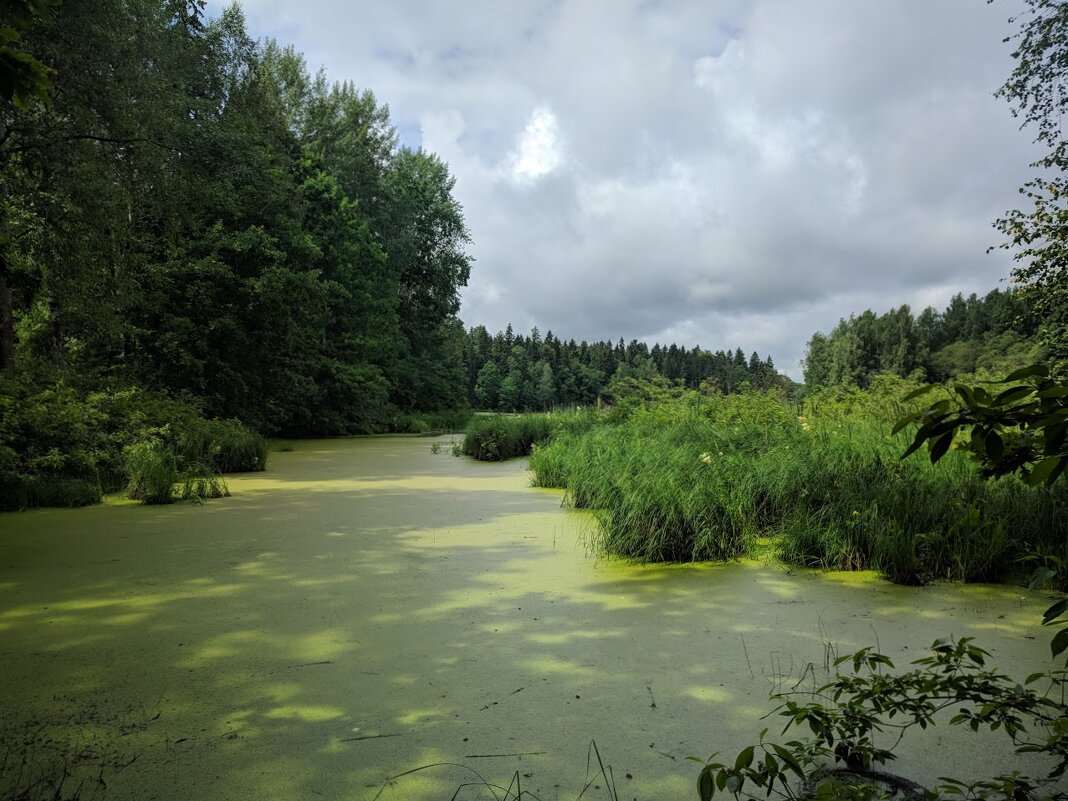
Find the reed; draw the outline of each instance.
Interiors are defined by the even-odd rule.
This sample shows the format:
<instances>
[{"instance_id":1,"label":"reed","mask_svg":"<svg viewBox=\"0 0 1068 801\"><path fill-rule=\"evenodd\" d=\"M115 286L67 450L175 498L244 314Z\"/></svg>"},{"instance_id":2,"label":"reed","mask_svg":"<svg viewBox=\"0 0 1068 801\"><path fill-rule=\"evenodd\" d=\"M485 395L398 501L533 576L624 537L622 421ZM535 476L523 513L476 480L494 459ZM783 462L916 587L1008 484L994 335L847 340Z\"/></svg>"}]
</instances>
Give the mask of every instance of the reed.
<instances>
[{"instance_id":1,"label":"reed","mask_svg":"<svg viewBox=\"0 0 1068 801\"><path fill-rule=\"evenodd\" d=\"M763 395L701 397L696 393L639 408L621 419L605 415L583 430L557 431L534 447L530 462L534 485L565 488L570 504L596 511L598 544L606 553L650 561L722 560L755 554L757 539L772 538L780 558L790 564L841 569L877 569L895 583L921 583L941 578L971 581L1006 579L1025 572L1019 561L1028 554L1063 560L1068 539L1067 492L1063 487L1035 491L1012 478L982 481L963 452L952 452L935 466L921 454L902 460L907 434L890 437L887 410L893 406L883 394L850 392L846 402L826 397L800 410Z\"/></svg>"}]
</instances>

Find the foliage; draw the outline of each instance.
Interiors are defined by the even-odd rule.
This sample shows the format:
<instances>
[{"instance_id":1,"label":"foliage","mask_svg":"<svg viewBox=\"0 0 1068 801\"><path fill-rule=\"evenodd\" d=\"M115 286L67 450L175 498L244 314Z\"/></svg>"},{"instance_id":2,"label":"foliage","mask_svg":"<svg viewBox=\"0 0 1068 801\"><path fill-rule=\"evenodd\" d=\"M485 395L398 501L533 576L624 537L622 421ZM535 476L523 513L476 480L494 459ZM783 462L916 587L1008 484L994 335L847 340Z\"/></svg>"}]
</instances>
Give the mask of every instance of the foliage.
<instances>
[{"instance_id":1,"label":"foliage","mask_svg":"<svg viewBox=\"0 0 1068 801\"><path fill-rule=\"evenodd\" d=\"M1021 569L1015 559L1037 551L1053 559L1065 559L1066 521L1059 511L1066 498L1063 490L1036 494L1015 479L991 484L976 477L962 452L937 465L917 460L900 461L904 434L891 439L885 419L904 410L898 398L915 385L884 375L868 391L851 388L818 392L797 409L774 394L723 395L652 385L623 399L612 409L594 417L588 430L562 431L534 449L530 462L536 485L563 487L571 504L597 512L599 544L610 553L648 560L727 559L759 551L765 538L772 538L779 556L788 563L842 569L878 569L894 582L914 584L941 578L978 581L1009 577Z\"/></svg>"},{"instance_id":2,"label":"foliage","mask_svg":"<svg viewBox=\"0 0 1068 801\"><path fill-rule=\"evenodd\" d=\"M134 387L82 385L70 382L58 375L17 373L10 376L0 375L0 509L21 509L37 506L75 506L98 502L103 492L126 486L131 480L131 468L135 463L147 467L147 462L132 462L128 450L150 439L166 444L167 451L183 465L201 465L196 471L177 467L168 488L185 476L211 478L221 472L265 469L266 440L235 420L205 420L194 405ZM185 494L201 492L191 486ZM216 490L203 487L203 492L210 494Z\"/></svg>"},{"instance_id":3,"label":"foliage","mask_svg":"<svg viewBox=\"0 0 1068 801\"><path fill-rule=\"evenodd\" d=\"M388 431L395 433L410 433L426 435L433 435L447 433L456 433L464 431L472 420L472 412L465 409L454 410L399 413L391 418L388 425Z\"/></svg>"},{"instance_id":4,"label":"foliage","mask_svg":"<svg viewBox=\"0 0 1068 801\"><path fill-rule=\"evenodd\" d=\"M889 372L902 377L917 376L922 379L940 381L981 371L1006 372L1018 364L1041 356L1041 350L1035 338L1039 322L1023 295L1017 290L1002 291L994 289L984 297L955 295L943 312L928 307L915 317L907 305L879 315L870 310L840 321L830 334L816 332L808 343L804 368L806 387L811 390L847 385L866 388L876 375Z\"/></svg>"},{"instance_id":5,"label":"foliage","mask_svg":"<svg viewBox=\"0 0 1068 801\"><path fill-rule=\"evenodd\" d=\"M918 426L906 455L928 444L931 463L939 461L953 445L970 453L979 464L982 475L994 477L1019 473L1027 484L1052 486L1066 475L1065 468L1068 464L1068 376L1063 365L1036 364L1011 373L1000 383L1013 385L994 395L983 387L956 385L953 394L899 420L896 429ZM1036 548L1030 556L1043 563L1033 576L1033 583L1044 583L1059 577L1063 584L1068 574L1068 553L1047 554ZM1063 600L1047 609L1044 618L1045 625L1063 625L1050 646L1055 657L1068 650L1068 627L1063 617L1068 610L1068 600ZM934 387L923 387L912 394L918 397L931 391ZM1061 734L1068 738L1068 729Z\"/></svg>"},{"instance_id":6,"label":"foliage","mask_svg":"<svg viewBox=\"0 0 1068 801\"><path fill-rule=\"evenodd\" d=\"M763 359L755 352L747 359L741 350L711 352L698 347L651 345L633 339L630 343L601 341L591 343L559 340L550 330L543 337L536 326L528 336L515 334L510 326L493 336L482 326L473 327L464 334L463 360L466 371L466 398L474 408L507 412L538 411L602 402L613 404L632 387L656 384L696 389L703 383L728 393L746 390L788 389L793 383L777 371L770 357Z\"/></svg>"},{"instance_id":7,"label":"foliage","mask_svg":"<svg viewBox=\"0 0 1068 801\"><path fill-rule=\"evenodd\" d=\"M225 482L214 468L208 463L184 456L166 441L165 432L158 432L165 436L155 435L128 447L125 452L126 472L129 477L126 493L128 497L146 504L168 504L178 500L198 501L230 495Z\"/></svg>"},{"instance_id":8,"label":"foliage","mask_svg":"<svg viewBox=\"0 0 1068 801\"><path fill-rule=\"evenodd\" d=\"M1068 739L1063 735L1067 720L1061 698L1068 685L1068 671L1058 670L1030 676L1027 686L1045 680L1050 685L1044 693L1019 685L1016 681L985 666L989 653L974 645L970 638L935 641L929 655L914 661L915 669L894 674L891 659L868 648L836 659L834 666L851 665L852 674L837 672L831 681L815 690L808 701L798 701L794 692L772 696L782 704L773 712L786 720L783 732L806 726L811 736L782 743L767 741L767 728L761 732L758 742L743 749L732 763L715 762L715 754L705 761L697 782L699 798L705 801L724 791L756 798L776 794L786 798L887 798L872 791L881 785L907 789L918 798L966 797L1012 801L1041 798L1062 799L1068 797L1059 781L1068 766ZM1044 753L1054 758L1045 776L1032 777L1015 773L967 783L945 778L933 794L875 769L895 759L894 750L911 728L925 729L949 715L948 724L1006 733L1019 754ZM827 763L841 767L828 772Z\"/></svg>"},{"instance_id":9,"label":"foliage","mask_svg":"<svg viewBox=\"0 0 1068 801\"><path fill-rule=\"evenodd\" d=\"M594 418L590 411L575 412L537 413L517 415L477 415L473 417L467 427L461 449L462 453L481 461L497 461L529 455L538 443L544 442L557 432L582 430L590 425Z\"/></svg>"},{"instance_id":10,"label":"foliage","mask_svg":"<svg viewBox=\"0 0 1068 801\"><path fill-rule=\"evenodd\" d=\"M1026 483L1051 485L1063 475L1068 462L1068 375L1064 368L1045 364L1036 364L1013 372L1001 381L999 385L1011 384L995 394L981 386L955 385L952 392L916 413L900 419L894 431L916 424L918 429L905 456L929 442L931 462L938 462L953 445L970 452L979 462L983 476L996 477L1019 472ZM919 397L934 390L935 386L926 386L912 393L912 397ZM966 430L969 437L958 442L958 434Z\"/></svg>"},{"instance_id":11,"label":"foliage","mask_svg":"<svg viewBox=\"0 0 1068 801\"><path fill-rule=\"evenodd\" d=\"M50 73L53 71L21 46L21 31L28 27L36 20L50 15L58 0L9 0L0 19L0 99L10 102L21 108L27 108L33 100L45 100L51 87Z\"/></svg>"},{"instance_id":12,"label":"foliage","mask_svg":"<svg viewBox=\"0 0 1068 801\"><path fill-rule=\"evenodd\" d=\"M1043 336L1053 355L1062 358L1068 356L1068 240L1064 234L1068 213L1068 140L1064 135L1063 115L1068 99L1065 79L1068 75L1068 6L1060 0L1025 0L1025 9L1009 22L1019 23L1021 29L1013 36L1015 69L997 93L1011 104L1013 115L1022 119L1021 127L1035 131L1035 141L1045 152L1032 166L1039 173L1019 190L1030 207L1007 212L995 225L1007 237L1001 248L1015 250L1013 278L1025 288L1026 295L1042 322Z\"/></svg>"},{"instance_id":13,"label":"foliage","mask_svg":"<svg viewBox=\"0 0 1068 801\"><path fill-rule=\"evenodd\" d=\"M254 42L236 5L206 20L203 2L66 0L52 13L39 13L48 3L29 2L21 46L54 69L52 103L17 106L0 101L0 232L0 349L6 371L48 364L71 382L103 376L127 386L151 386L192 400L210 418L237 419L267 434L333 435L387 430L395 413L462 407L462 349L457 332L458 289L467 281L466 228L447 166L429 152L398 150L388 111L368 92L310 77L300 55L273 42Z\"/></svg>"}]
</instances>

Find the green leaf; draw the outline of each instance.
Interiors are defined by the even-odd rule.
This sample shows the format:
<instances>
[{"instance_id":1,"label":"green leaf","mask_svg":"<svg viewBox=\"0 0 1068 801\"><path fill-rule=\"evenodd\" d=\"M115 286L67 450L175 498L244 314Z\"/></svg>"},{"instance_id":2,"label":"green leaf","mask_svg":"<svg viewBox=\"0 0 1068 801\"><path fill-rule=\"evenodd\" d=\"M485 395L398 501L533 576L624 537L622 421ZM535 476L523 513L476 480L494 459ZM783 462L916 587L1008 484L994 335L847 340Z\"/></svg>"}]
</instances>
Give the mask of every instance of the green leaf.
<instances>
[{"instance_id":1,"label":"green leaf","mask_svg":"<svg viewBox=\"0 0 1068 801\"><path fill-rule=\"evenodd\" d=\"M800 764L792 754L784 747L773 743L772 748L779 757L798 777L803 779L805 776L804 772Z\"/></svg>"},{"instance_id":2,"label":"green leaf","mask_svg":"<svg viewBox=\"0 0 1068 801\"><path fill-rule=\"evenodd\" d=\"M732 775L727 778L725 785L726 790L731 793L736 795L740 790L744 781L741 776Z\"/></svg>"},{"instance_id":3,"label":"green leaf","mask_svg":"<svg viewBox=\"0 0 1068 801\"><path fill-rule=\"evenodd\" d=\"M930 451L930 459L931 463L935 463L945 455L953 441L955 433L951 431L940 436L932 445Z\"/></svg>"},{"instance_id":4,"label":"green leaf","mask_svg":"<svg viewBox=\"0 0 1068 801\"><path fill-rule=\"evenodd\" d=\"M1051 606L1043 613L1043 624L1047 625L1065 613L1068 608L1068 599L1062 599Z\"/></svg>"},{"instance_id":5,"label":"green leaf","mask_svg":"<svg viewBox=\"0 0 1068 801\"><path fill-rule=\"evenodd\" d=\"M1035 364L1017 370L1011 373L1001 380L1001 383L1007 383L1034 376L1049 377L1049 371L1048 367L1042 364Z\"/></svg>"},{"instance_id":6,"label":"green leaf","mask_svg":"<svg viewBox=\"0 0 1068 801\"><path fill-rule=\"evenodd\" d=\"M765 769L774 776L778 774L779 768L777 760L770 754L765 754L764 761Z\"/></svg>"},{"instance_id":7,"label":"green leaf","mask_svg":"<svg viewBox=\"0 0 1068 801\"><path fill-rule=\"evenodd\" d=\"M892 437L916 421L920 416L916 414L900 417L896 422L891 432Z\"/></svg>"},{"instance_id":8,"label":"green leaf","mask_svg":"<svg viewBox=\"0 0 1068 801\"><path fill-rule=\"evenodd\" d=\"M1055 635L1051 643L1051 651L1054 658L1058 656L1068 648L1068 628L1063 628Z\"/></svg>"},{"instance_id":9,"label":"green leaf","mask_svg":"<svg viewBox=\"0 0 1068 801\"><path fill-rule=\"evenodd\" d=\"M901 401L906 402L922 396L934 390L939 385L932 384L928 384L909 393Z\"/></svg>"},{"instance_id":10,"label":"green leaf","mask_svg":"<svg viewBox=\"0 0 1068 801\"><path fill-rule=\"evenodd\" d=\"M918 432L913 442L900 457L903 460L915 452L922 446L925 441L925 437L923 436L922 432Z\"/></svg>"},{"instance_id":11,"label":"green leaf","mask_svg":"<svg viewBox=\"0 0 1068 801\"><path fill-rule=\"evenodd\" d=\"M994 461L1000 460L1004 453L1004 443L1002 438L997 431L990 430L984 438L984 444L987 456Z\"/></svg>"},{"instance_id":12,"label":"green leaf","mask_svg":"<svg viewBox=\"0 0 1068 801\"><path fill-rule=\"evenodd\" d=\"M1001 393L994 399L993 404L999 406L1015 403L1031 395L1034 391L1033 387L1021 386L1017 386L1006 390Z\"/></svg>"},{"instance_id":13,"label":"green leaf","mask_svg":"<svg viewBox=\"0 0 1068 801\"><path fill-rule=\"evenodd\" d=\"M701 770L698 780L698 791L701 801L709 801L713 798L715 791L715 784L710 770Z\"/></svg>"},{"instance_id":14,"label":"green leaf","mask_svg":"<svg viewBox=\"0 0 1068 801\"><path fill-rule=\"evenodd\" d=\"M735 770L739 770L749 767L752 763L754 755L754 746L750 745L737 755L735 766Z\"/></svg>"},{"instance_id":15,"label":"green leaf","mask_svg":"<svg viewBox=\"0 0 1068 801\"><path fill-rule=\"evenodd\" d=\"M1055 480L1054 470L1061 464L1063 457L1056 456L1043 459L1036 464L1024 478L1025 483L1031 486L1035 486L1048 480Z\"/></svg>"}]
</instances>

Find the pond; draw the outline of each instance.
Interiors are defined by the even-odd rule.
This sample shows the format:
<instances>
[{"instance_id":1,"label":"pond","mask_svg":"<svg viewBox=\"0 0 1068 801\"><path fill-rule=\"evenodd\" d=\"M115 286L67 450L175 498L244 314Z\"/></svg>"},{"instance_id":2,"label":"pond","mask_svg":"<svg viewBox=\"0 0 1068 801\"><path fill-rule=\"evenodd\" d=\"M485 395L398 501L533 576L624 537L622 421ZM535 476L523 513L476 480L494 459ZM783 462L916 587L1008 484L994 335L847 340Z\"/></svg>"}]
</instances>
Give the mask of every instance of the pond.
<instances>
[{"instance_id":1,"label":"pond","mask_svg":"<svg viewBox=\"0 0 1068 801\"><path fill-rule=\"evenodd\" d=\"M120 501L78 510L44 510L0 516L0 761L7 755L0 795L8 798L12 784L70 763L86 781L83 797L130 799L446 799L475 775L506 786L514 775L539 799L575 799L583 787L591 742L612 771L620 799L691 799L698 766L684 757L734 754L767 724L768 692L822 679L833 656L876 643L901 667L939 636L974 636L1014 676L1047 667L1049 634L1038 625L1049 596L1003 586L897 587L868 574L832 574L751 562L712 566L638 566L600 558L586 547L591 517L562 508L560 492L530 489L524 460L487 465L451 456L448 438L379 437L298 442L292 452L273 453L268 472L227 478L234 496L198 506L142 507ZM925 781L947 771L1009 768L1014 762L1002 742L939 727L903 749L895 770ZM387 778L433 763L457 763L404 775L387 785ZM11 766L25 755L29 763L21 774ZM471 786L459 798L487 797ZM608 798L602 785L584 797Z\"/></svg>"}]
</instances>

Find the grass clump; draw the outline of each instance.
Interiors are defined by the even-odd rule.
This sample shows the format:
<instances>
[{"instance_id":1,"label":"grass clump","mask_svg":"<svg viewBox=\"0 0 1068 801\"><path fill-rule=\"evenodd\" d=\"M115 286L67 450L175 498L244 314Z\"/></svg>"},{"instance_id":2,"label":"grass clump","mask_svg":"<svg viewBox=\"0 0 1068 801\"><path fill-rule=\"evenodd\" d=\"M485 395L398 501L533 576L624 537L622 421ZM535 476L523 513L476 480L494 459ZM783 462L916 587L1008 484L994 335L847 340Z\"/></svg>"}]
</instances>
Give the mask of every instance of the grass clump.
<instances>
[{"instance_id":1,"label":"grass clump","mask_svg":"<svg viewBox=\"0 0 1068 801\"><path fill-rule=\"evenodd\" d=\"M1010 578L1024 571L1017 560L1033 553L1051 561L1067 559L1068 517L1064 513L1068 492L1062 486L1035 492L1012 477L992 482L980 480L964 453L952 452L936 465L923 458L899 459L907 444L907 434L890 437L891 420L903 410L897 402L910 388L902 379L884 379L868 391L851 390L821 395L798 409L769 394L731 395L679 393L604 414L584 430L559 431L535 447L530 461L535 485L565 488L571 504L596 511L598 544L609 554L652 561L724 560L755 553L758 539L771 537L782 560L792 564L852 570L874 568L896 583L918 584L937 579L983 581Z\"/></svg>"},{"instance_id":2,"label":"grass clump","mask_svg":"<svg viewBox=\"0 0 1068 801\"><path fill-rule=\"evenodd\" d=\"M126 452L126 470L130 477L126 492L127 496L144 504L168 504L177 501L189 501L200 502L206 499L228 496L229 492L224 480L215 467L208 462L192 460L184 456L169 443L159 437L131 445Z\"/></svg>"},{"instance_id":3,"label":"grass clump","mask_svg":"<svg viewBox=\"0 0 1068 801\"><path fill-rule=\"evenodd\" d=\"M579 431L590 427L596 419L592 411L585 410L572 412L530 413L515 415L475 415L467 426L461 449L462 453L481 461L498 461L529 455L536 444L547 441L553 434L562 431Z\"/></svg>"},{"instance_id":4,"label":"grass clump","mask_svg":"<svg viewBox=\"0 0 1068 801\"><path fill-rule=\"evenodd\" d=\"M207 465L221 473L249 472L262 471L266 468L268 444L265 438L235 420L196 420L177 435L177 449L184 459L192 463Z\"/></svg>"}]
</instances>

